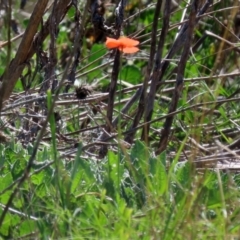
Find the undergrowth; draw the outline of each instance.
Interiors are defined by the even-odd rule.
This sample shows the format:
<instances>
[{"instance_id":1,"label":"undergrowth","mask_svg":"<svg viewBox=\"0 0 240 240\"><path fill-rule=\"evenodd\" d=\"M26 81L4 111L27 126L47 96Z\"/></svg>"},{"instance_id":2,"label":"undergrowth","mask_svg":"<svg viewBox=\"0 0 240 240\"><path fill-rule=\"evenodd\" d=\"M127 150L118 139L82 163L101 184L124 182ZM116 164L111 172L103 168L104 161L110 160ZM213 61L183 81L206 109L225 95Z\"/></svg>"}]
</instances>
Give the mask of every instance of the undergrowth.
<instances>
[{"instance_id":1,"label":"undergrowth","mask_svg":"<svg viewBox=\"0 0 240 240\"><path fill-rule=\"evenodd\" d=\"M99 1L57 0L50 2L46 0L23 1L0 1L0 76L0 235L2 239L207 239L239 239L240 231L239 189L240 185L239 164L239 46L240 27L239 1L217 1L210 0L174 1ZM134 54L121 53L121 49L107 49L105 43L106 37L118 39L122 35L139 41L139 51Z\"/></svg>"},{"instance_id":2,"label":"undergrowth","mask_svg":"<svg viewBox=\"0 0 240 240\"><path fill-rule=\"evenodd\" d=\"M168 166L165 152L158 156L153 156L147 147L138 140L130 150L116 153L109 151L107 158L103 161L85 160L81 158L81 145L73 161L58 162L58 172L53 162L46 160L53 149L45 148L38 152L37 161L34 165L28 179L22 185L12 203L1 227L1 236L15 239L17 235L26 238L32 238L36 237L58 239L66 238L83 239L93 238L128 239L183 239L206 239L210 237L214 239L224 238L237 239L240 230L239 219L239 196L240 176L217 170L197 171L190 162L178 162L176 157ZM5 162L1 172L1 202L2 206L7 203L12 191L11 184L16 183L26 167L28 159L32 149L25 150L17 143L7 147L1 146L1 162Z\"/></svg>"}]
</instances>

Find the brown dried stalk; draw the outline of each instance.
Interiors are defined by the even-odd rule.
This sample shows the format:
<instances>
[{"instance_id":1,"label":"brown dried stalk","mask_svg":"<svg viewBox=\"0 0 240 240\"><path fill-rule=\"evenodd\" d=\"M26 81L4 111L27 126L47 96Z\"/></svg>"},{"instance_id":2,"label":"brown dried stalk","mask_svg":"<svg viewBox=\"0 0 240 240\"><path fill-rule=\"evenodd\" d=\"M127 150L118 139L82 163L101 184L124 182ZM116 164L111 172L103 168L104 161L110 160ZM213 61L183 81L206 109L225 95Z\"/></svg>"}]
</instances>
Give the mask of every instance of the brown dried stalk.
<instances>
[{"instance_id":1,"label":"brown dried stalk","mask_svg":"<svg viewBox=\"0 0 240 240\"><path fill-rule=\"evenodd\" d=\"M199 1L195 0L192 4L191 12L189 18L188 27L186 36L186 40L181 57L179 62L176 81L175 89L173 97L172 102L169 109L169 113L176 111L179 98L180 98L183 87L184 81L184 73L187 61L189 54L192 41L193 31L196 24L196 20L197 12ZM160 154L161 152L165 150L167 145L174 116L171 116L166 118L165 122L164 127L161 133L161 136L158 148L156 151L156 154Z\"/></svg>"}]
</instances>

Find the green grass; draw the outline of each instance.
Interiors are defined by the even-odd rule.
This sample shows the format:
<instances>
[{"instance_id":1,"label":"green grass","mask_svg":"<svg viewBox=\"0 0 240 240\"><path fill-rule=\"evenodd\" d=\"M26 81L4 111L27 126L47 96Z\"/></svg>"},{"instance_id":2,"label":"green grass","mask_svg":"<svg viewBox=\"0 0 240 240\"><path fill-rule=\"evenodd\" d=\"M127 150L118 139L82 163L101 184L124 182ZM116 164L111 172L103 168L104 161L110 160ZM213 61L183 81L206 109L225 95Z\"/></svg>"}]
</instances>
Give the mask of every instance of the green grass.
<instances>
[{"instance_id":1,"label":"green grass","mask_svg":"<svg viewBox=\"0 0 240 240\"><path fill-rule=\"evenodd\" d=\"M147 147L142 142L137 141L131 150L117 153L110 152L105 160L99 161L81 159L81 146L74 161L64 161L58 159L58 172L54 166L54 162L51 166L42 167L47 163L45 149L38 152L37 161L28 180L24 182L13 201L11 207L20 211L16 213L8 211L0 231L2 237L16 238L16 236L36 234L37 238L68 239L161 239L237 239L240 229L239 220L240 216L239 197L240 175L221 172L217 170L196 170L194 166L188 162L167 161L165 152L156 158L152 156ZM2 204L6 204L13 188L1 193L23 173L29 157L29 150L23 149L17 143L7 147L1 146L1 162L5 162L1 171L0 200Z\"/></svg>"}]
</instances>

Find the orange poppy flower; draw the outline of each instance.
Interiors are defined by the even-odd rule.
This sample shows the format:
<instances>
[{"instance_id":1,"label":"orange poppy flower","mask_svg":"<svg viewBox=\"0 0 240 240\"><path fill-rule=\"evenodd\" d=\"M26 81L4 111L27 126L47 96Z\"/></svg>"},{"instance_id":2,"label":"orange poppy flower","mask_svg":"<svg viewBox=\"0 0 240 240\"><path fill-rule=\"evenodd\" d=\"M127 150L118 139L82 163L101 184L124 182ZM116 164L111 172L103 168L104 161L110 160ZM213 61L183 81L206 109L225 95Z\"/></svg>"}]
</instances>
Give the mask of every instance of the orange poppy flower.
<instances>
[{"instance_id":1,"label":"orange poppy flower","mask_svg":"<svg viewBox=\"0 0 240 240\"><path fill-rule=\"evenodd\" d=\"M108 36L105 44L108 49L117 48L121 51L125 53L134 53L140 50L138 49L140 48L136 47L139 43L139 41L135 40L125 37L121 37L118 39L110 38Z\"/></svg>"}]
</instances>

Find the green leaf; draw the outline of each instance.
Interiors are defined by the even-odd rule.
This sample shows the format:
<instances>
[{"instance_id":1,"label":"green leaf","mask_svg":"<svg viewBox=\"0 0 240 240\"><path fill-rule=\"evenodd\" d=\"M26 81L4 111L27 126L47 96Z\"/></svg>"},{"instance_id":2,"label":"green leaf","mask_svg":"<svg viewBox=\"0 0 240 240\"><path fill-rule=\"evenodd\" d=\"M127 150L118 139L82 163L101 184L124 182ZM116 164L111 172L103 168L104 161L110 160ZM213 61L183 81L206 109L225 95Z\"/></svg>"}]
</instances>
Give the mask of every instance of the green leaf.
<instances>
[{"instance_id":1,"label":"green leaf","mask_svg":"<svg viewBox=\"0 0 240 240\"><path fill-rule=\"evenodd\" d=\"M44 198L47 194L47 187L46 182L42 182L42 183L38 185L35 189L35 193L37 197L42 198Z\"/></svg>"},{"instance_id":2,"label":"green leaf","mask_svg":"<svg viewBox=\"0 0 240 240\"><path fill-rule=\"evenodd\" d=\"M91 71L87 74L89 80L94 80L92 79L97 78L102 75L102 70L100 68L96 68L101 65L102 61L102 58L101 58L106 52L107 51L105 47L101 44L94 44L91 49L91 53L88 60L89 64L91 64L87 69L87 71ZM92 71L95 67L96 69L93 71Z\"/></svg>"},{"instance_id":3,"label":"green leaf","mask_svg":"<svg viewBox=\"0 0 240 240\"><path fill-rule=\"evenodd\" d=\"M143 160L146 160L147 161L149 157L149 153L147 148L144 144L144 143L138 140L137 140L134 145L132 149L131 154L132 159L137 159L145 161Z\"/></svg>"},{"instance_id":4,"label":"green leaf","mask_svg":"<svg viewBox=\"0 0 240 240\"><path fill-rule=\"evenodd\" d=\"M23 221L19 227L19 233L20 237L22 235L26 235L31 233L36 229L35 222L30 220L26 220L24 221Z\"/></svg>"},{"instance_id":5,"label":"green leaf","mask_svg":"<svg viewBox=\"0 0 240 240\"><path fill-rule=\"evenodd\" d=\"M119 190L120 188L121 179L123 179L123 175L124 171L123 164L120 164L120 162L119 155L114 153L115 152L109 151L108 154L108 166L110 177L114 185L114 188Z\"/></svg>"},{"instance_id":6,"label":"green leaf","mask_svg":"<svg viewBox=\"0 0 240 240\"><path fill-rule=\"evenodd\" d=\"M20 92L18 91L23 91L23 86L21 81L19 80L18 80L15 85L14 88L15 91Z\"/></svg>"},{"instance_id":7,"label":"green leaf","mask_svg":"<svg viewBox=\"0 0 240 240\"><path fill-rule=\"evenodd\" d=\"M133 66L126 66L121 69L119 74L119 78L128 82L132 84L137 84L142 82L142 74L140 70L140 69L135 66L131 65Z\"/></svg>"},{"instance_id":8,"label":"green leaf","mask_svg":"<svg viewBox=\"0 0 240 240\"><path fill-rule=\"evenodd\" d=\"M75 14L75 8L74 7L70 7L70 8L67 12L67 16L71 19L73 19Z\"/></svg>"},{"instance_id":9,"label":"green leaf","mask_svg":"<svg viewBox=\"0 0 240 240\"><path fill-rule=\"evenodd\" d=\"M177 164L176 163L175 170L175 175L177 180L181 185L185 187L189 186L190 182L191 184L190 178L191 180L191 167L190 163L186 162L182 162Z\"/></svg>"},{"instance_id":10,"label":"green leaf","mask_svg":"<svg viewBox=\"0 0 240 240\"><path fill-rule=\"evenodd\" d=\"M168 187L168 177L166 171L166 155L164 151L158 158L150 158L149 165L150 165L151 183L151 188L158 192L157 193L162 195L163 194L167 191Z\"/></svg>"},{"instance_id":11,"label":"green leaf","mask_svg":"<svg viewBox=\"0 0 240 240\"><path fill-rule=\"evenodd\" d=\"M88 60L90 60L87 62L92 63L91 68L99 66L99 65L102 61L103 60L98 58L101 58L107 51L103 44L94 44L91 49L91 53ZM100 60L97 60L98 59Z\"/></svg>"},{"instance_id":12,"label":"green leaf","mask_svg":"<svg viewBox=\"0 0 240 240\"><path fill-rule=\"evenodd\" d=\"M92 170L91 169L91 162L89 162L81 158L80 153L80 151L79 151L75 159L76 162L77 160L77 165L80 170L80 171L75 173L73 176L76 174L80 174L81 175L81 179L82 177L86 183L94 182L95 180L94 174Z\"/></svg>"},{"instance_id":13,"label":"green leaf","mask_svg":"<svg viewBox=\"0 0 240 240\"><path fill-rule=\"evenodd\" d=\"M31 182L36 185L38 185L42 183L44 179L45 175L45 174L43 171L37 174L32 175L31 178Z\"/></svg>"},{"instance_id":14,"label":"green leaf","mask_svg":"<svg viewBox=\"0 0 240 240\"><path fill-rule=\"evenodd\" d=\"M2 191L7 187L13 182L13 180L12 176L10 172L6 173L8 174L2 175L1 174L1 178L0 191Z\"/></svg>"},{"instance_id":15,"label":"green leaf","mask_svg":"<svg viewBox=\"0 0 240 240\"><path fill-rule=\"evenodd\" d=\"M14 165L13 163L11 174L12 172L12 176L14 180L20 177L22 174L26 166L26 161L25 164L22 160L19 160L15 161Z\"/></svg>"},{"instance_id":16,"label":"green leaf","mask_svg":"<svg viewBox=\"0 0 240 240\"><path fill-rule=\"evenodd\" d=\"M8 213L7 213L5 217L2 225L1 226L0 231L0 235L3 235L7 237L5 238L9 238L9 232L12 230L10 229L16 227L16 225L20 222L20 218L19 216L15 214L16 215L12 215ZM1 215L1 211L0 213Z\"/></svg>"},{"instance_id":17,"label":"green leaf","mask_svg":"<svg viewBox=\"0 0 240 240\"><path fill-rule=\"evenodd\" d=\"M71 171L71 193L75 193L74 192L77 188L78 187L80 182L82 178L82 174L80 172L81 166L80 161L85 161L79 158L79 157L81 154L82 148L82 144L80 144L79 148L78 146L78 151L72 168Z\"/></svg>"}]
</instances>

